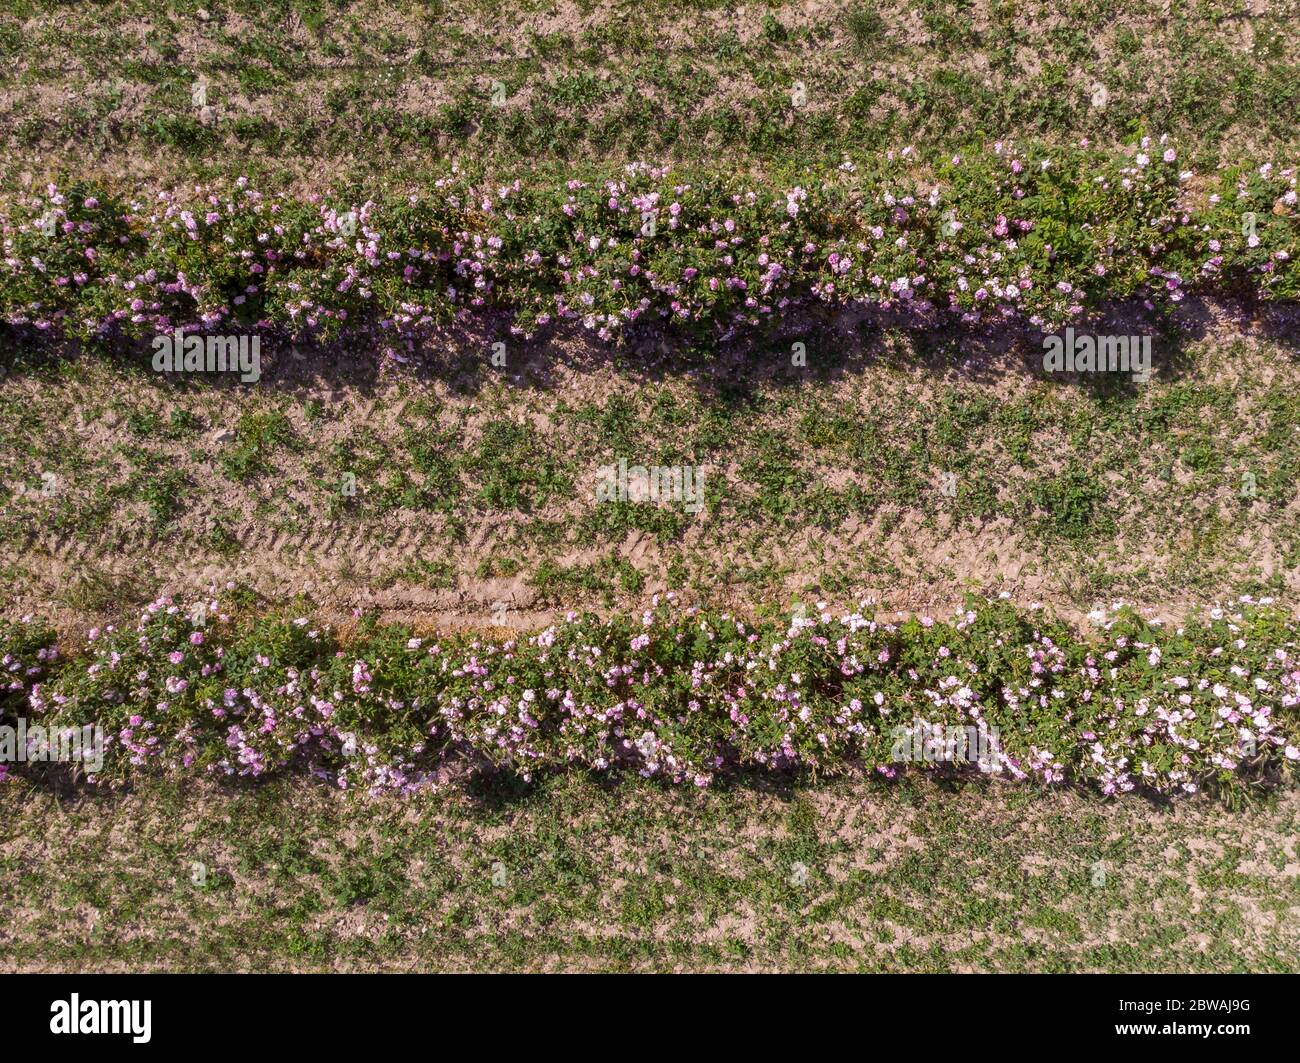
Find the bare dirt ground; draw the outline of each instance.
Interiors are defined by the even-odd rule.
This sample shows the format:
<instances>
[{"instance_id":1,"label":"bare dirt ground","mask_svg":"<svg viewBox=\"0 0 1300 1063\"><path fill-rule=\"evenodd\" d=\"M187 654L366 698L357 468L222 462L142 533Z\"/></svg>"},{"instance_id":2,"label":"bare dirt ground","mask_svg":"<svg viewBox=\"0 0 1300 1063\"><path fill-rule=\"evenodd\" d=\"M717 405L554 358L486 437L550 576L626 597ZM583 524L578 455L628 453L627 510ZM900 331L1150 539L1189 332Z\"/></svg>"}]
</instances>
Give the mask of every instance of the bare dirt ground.
<instances>
[{"instance_id":1,"label":"bare dirt ground","mask_svg":"<svg viewBox=\"0 0 1300 1063\"><path fill-rule=\"evenodd\" d=\"M1282 403L1300 381L1291 351L1276 339L1291 318L1286 310L1253 319L1216 306L1190 313L1191 338L1157 359L1157 379L1138 397L1094 395L1089 381L1045 382L1034 370L1032 345L988 338L931 351L918 336L837 321L833 331L803 332L826 358L820 369L792 371L783 362L784 341L682 372L630 364L571 335L517 353L504 371L486 367L486 342L461 337L410 364L377 366L361 356L329 369L285 351L269 356L256 390L225 384L178 388L146 372L87 363L11 375L0 387L7 441L29 451L6 479L7 502L0 510L0 562L12 612L37 611L71 624L89 623L162 591L190 593L233 580L279 602L302 596L333 617L369 609L428 628L537 627L571 607L632 607L669 588L727 606L873 600L888 610L945 612L971 590L1042 603L1075 620L1115 594L1171 617L1249 589L1300 599L1293 453L1299 444ZM648 502L613 511L596 500L597 471L622 458L633 464L697 462L709 502L699 515ZM1078 473L1073 487L1106 511L1071 542L1050 529L1078 499L1040 491ZM960 468L961 492L949 500L941 487L945 468ZM1260 498L1241 499L1242 471L1258 477Z\"/></svg>"},{"instance_id":2,"label":"bare dirt ground","mask_svg":"<svg viewBox=\"0 0 1300 1063\"><path fill-rule=\"evenodd\" d=\"M811 789L764 788L702 793L627 783L615 788L558 779L530 797L455 792L365 803L302 784L232 794L203 787L69 803L9 786L0 797L0 878L12 915L0 928L0 970L43 970L562 970L1295 971L1298 953L1300 796L1285 793L1265 807L1229 808L1204 800L1160 810L1135 799L1106 803L1072 793L1035 794L1005 785L952 790L923 781L884 791L860 780L827 781Z\"/></svg>"},{"instance_id":3,"label":"bare dirt ground","mask_svg":"<svg viewBox=\"0 0 1300 1063\"><path fill-rule=\"evenodd\" d=\"M810 153L837 155L846 135L894 145L1045 133L1120 142L1140 126L1187 137L1189 143L1224 156L1268 149L1292 134L1286 122L1297 55L1293 2L1241 6L1216 0L1188 12L1160 4L1088 0L1067 18L1051 3L864 4L854 0L803 3L708 5L627 2L394 5L386 0L330 5L288 3L272 16L242 5L149 4L126 0L79 10L62 5L0 18L0 133L24 162L8 176L29 183L69 172L166 184L213 166L246 166L315 188L345 172L364 174L378 150L392 169L463 155L498 165L512 158L525 129L524 157L681 159L725 151L744 166ZM806 90L798 115L787 106L795 82ZM1238 85L1237 74L1248 66L1261 76ZM193 87L206 89L203 107L194 104ZM505 90L498 106L489 103L497 84Z\"/></svg>"}]
</instances>

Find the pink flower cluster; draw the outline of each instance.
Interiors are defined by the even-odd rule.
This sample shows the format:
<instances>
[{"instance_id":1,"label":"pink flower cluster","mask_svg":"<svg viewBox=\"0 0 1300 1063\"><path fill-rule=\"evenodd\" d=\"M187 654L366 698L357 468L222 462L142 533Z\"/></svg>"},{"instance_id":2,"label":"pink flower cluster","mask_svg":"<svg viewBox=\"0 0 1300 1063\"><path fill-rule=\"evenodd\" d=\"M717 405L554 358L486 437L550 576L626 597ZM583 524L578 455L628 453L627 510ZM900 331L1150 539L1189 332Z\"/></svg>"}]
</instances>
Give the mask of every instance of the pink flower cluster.
<instances>
[{"instance_id":1,"label":"pink flower cluster","mask_svg":"<svg viewBox=\"0 0 1300 1063\"><path fill-rule=\"evenodd\" d=\"M567 319L610 341L639 326L696 331L720 339L779 319L794 307L814 303L878 307L926 321L948 311L969 324L1014 320L1053 327L1111 299L1178 303L1189 290L1290 299L1300 294L1296 168L1266 162L1200 176L1179 167L1176 150L1144 138L1133 156L998 142L988 151L923 167L914 152L891 153L873 167L811 172L784 183L712 170L631 165L613 175L558 181L532 175L484 188L454 171L416 194L371 196L355 203L315 193L302 199L262 193L242 178L231 187L115 198L106 193L69 195L58 188L1 209L0 320L46 335L148 337L180 327L200 330L265 329L305 338L351 335L402 357L436 324L487 312L504 312L521 335Z\"/></svg>"},{"instance_id":2,"label":"pink flower cluster","mask_svg":"<svg viewBox=\"0 0 1300 1063\"><path fill-rule=\"evenodd\" d=\"M1249 602L1173 629L1124 609L1098 614L1088 635L1002 600L975 602L946 622L923 616L890 622L864 608L835 615L823 605L811 616L748 618L684 607L670 595L639 616L569 617L527 638L493 641L462 634L429 641L404 629L367 622L347 640L303 617L236 616L215 597L196 612L164 597L151 604L134 628L94 630L71 655L56 653L49 632L31 623L0 626L0 652L14 681L5 692L2 712L61 727L100 723L111 738L105 782L149 769L253 777L298 767L344 788L408 791L433 784L454 764L493 766L524 775L561 769L624 770L705 787L723 772L799 770L833 773L855 768L893 777L901 770L979 770L1046 785L1087 784L1106 794L1136 792L1183 793L1281 777L1300 756L1300 655L1297 625L1265 603ZM971 736L978 758L916 757L936 731Z\"/></svg>"}]
</instances>

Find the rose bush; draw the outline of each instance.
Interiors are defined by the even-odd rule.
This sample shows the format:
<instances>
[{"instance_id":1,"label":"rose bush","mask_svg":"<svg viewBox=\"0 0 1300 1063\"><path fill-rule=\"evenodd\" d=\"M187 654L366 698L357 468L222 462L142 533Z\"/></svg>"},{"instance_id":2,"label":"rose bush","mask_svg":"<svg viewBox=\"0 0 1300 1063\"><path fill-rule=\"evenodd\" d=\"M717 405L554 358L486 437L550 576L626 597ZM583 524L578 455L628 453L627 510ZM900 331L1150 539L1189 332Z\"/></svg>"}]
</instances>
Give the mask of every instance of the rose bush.
<instances>
[{"instance_id":1,"label":"rose bush","mask_svg":"<svg viewBox=\"0 0 1300 1063\"><path fill-rule=\"evenodd\" d=\"M517 334L530 335L554 320L572 319L605 341L647 325L719 339L776 320L792 306L819 303L954 314L967 323L1014 321L1053 329L1110 300L1140 298L1152 307L1174 305L1190 292L1291 300L1300 292L1300 227L1294 166L1264 161L1199 175L1180 167L1175 148L1146 138L1130 154L999 142L979 153L923 162L911 149L826 170L756 178L720 169L629 166L616 172L559 178L538 173L490 183L453 171L416 190L356 197L264 195L243 178L227 188L144 193L74 185L0 206L0 322L52 336L148 338L181 327L200 330L266 329L305 339L351 335L393 352L413 343L433 324L486 311L507 313Z\"/></svg>"},{"instance_id":2,"label":"rose bush","mask_svg":"<svg viewBox=\"0 0 1300 1063\"><path fill-rule=\"evenodd\" d=\"M148 772L258 777L292 768L310 771L343 788L410 791L433 782L440 765L466 759L522 774L575 768L601 772L627 770L704 787L726 771L797 769L833 774L856 767L892 776L906 764L927 770L952 767L945 758L916 760L906 739L919 728L970 729L984 749L979 770L1043 784L1085 784L1103 792L1191 793L1207 784L1228 789L1292 774L1300 751L1300 627L1268 603L1248 601L1172 628L1123 608L1096 614L1089 634L1003 600L975 601L947 622L919 616L894 624L862 611L753 619L683 607L671 594L641 614L601 618L573 615L535 634L505 640L460 633L432 639L367 619L345 635L305 618L245 612L228 595L186 605L160 597L132 625L89 630L82 645L64 644L34 620L0 625L5 724L21 717L50 729L100 724L109 738L106 762L97 782L115 783Z\"/></svg>"}]
</instances>

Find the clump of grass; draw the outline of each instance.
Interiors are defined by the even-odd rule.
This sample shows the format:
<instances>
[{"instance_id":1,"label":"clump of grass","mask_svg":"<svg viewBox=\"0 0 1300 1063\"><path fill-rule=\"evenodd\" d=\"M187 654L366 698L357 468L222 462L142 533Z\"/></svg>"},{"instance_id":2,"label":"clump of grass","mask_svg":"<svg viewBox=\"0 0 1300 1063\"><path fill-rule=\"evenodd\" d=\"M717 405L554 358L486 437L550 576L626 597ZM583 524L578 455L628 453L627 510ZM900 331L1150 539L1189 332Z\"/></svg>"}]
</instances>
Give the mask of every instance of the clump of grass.
<instances>
[{"instance_id":1,"label":"clump of grass","mask_svg":"<svg viewBox=\"0 0 1300 1063\"><path fill-rule=\"evenodd\" d=\"M138 576L108 569L79 566L64 579L59 594L60 601L69 608L86 615L96 617L109 613L118 613L145 600L145 594Z\"/></svg>"},{"instance_id":2,"label":"clump of grass","mask_svg":"<svg viewBox=\"0 0 1300 1063\"><path fill-rule=\"evenodd\" d=\"M236 426L233 446L220 457L220 464L224 473L233 480L246 481L272 470L271 459L276 451L294 439L292 426L282 411L273 410L264 412L248 412L243 414Z\"/></svg>"},{"instance_id":3,"label":"clump of grass","mask_svg":"<svg viewBox=\"0 0 1300 1063\"><path fill-rule=\"evenodd\" d=\"M846 25L855 48L861 54L870 54L875 52L881 44L881 38L885 36L885 24L883 19L875 8L866 3L857 3L848 10L846 17Z\"/></svg>"}]
</instances>

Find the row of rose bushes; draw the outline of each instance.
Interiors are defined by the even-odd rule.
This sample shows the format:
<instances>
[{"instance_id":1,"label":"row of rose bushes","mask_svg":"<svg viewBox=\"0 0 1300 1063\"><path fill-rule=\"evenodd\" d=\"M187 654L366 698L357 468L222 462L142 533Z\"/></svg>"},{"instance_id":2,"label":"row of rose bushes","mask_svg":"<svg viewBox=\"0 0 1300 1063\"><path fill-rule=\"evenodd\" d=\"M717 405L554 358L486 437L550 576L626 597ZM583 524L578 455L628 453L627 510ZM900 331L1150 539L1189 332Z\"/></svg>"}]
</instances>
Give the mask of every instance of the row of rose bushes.
<instances>
[{"instance_id":1,"label":"row of rose bushes","mask_svg":"<svg viewBox=\"0 0 1300 1063\"><path fill-rule=\"evenodd\" d=\"M1293 778L1300 742L1300 624L1269 604L1246 601L1172 628L1123 608L1095 614L1090 634L1003 600L973 601L949 622L918 617L894 624L862 612L753 619L683 607L671 594L641 614L602 619L574 615L531 636L499 641L468 634L429 639L367 619L344 635L307 619L241 609L226 592L187 606L164 597L149 605L135 625L90 630L81 644L67 644L31 617L0 625L0 722L57 731L100 724L108 752L93 783L112 784L153 773L262 777L289 769L307 770L344 788L409 791L434 783L449 764L489 764L521 774L570 769L609 772L627 770L704 787L725 771L798 769L831 775L854 767L894 776L903 763L915 763L919 745L899 738L921 727L974 728L983 746L980 770L1043 784L1085 784L1103 792L1189 793L1208 786L1228 789ZM940 752L919 768L950 768Z\"/></svg>"},{"instance_id":2,"label":"row of rose bushes","mask_svg":"<svg viewBox=\"0 0 1300 1063\"><path fill-rule=\"evenodd\" d=\"M1176 149L1161 138L1120 154L1087 145L1051 148L1003 142L961 157L922 159L910 149L825 171L754 177L728 171L635 165L607 173L557 176L539 173L487 182L453 170L417 189L350 196L263 194L243 178L226 187L145 194L72 183L1 205L0 322L48 336L149 338L179 326L215 332L261 328L309 341L353 334L396 353L437 324L488 310L505 313L516 333L530 335L550 322L571 318L606 340L645 324L720 338L775 320L799 304L876 306L907 315L952 312L967 323L1018 321L1051 328L1112 300L1140 299L1164 307L1190 292L1291 300L1300 292L1300 229L1294 164L1259 159L1199 175L1181 167Z\"/></svg>"}]
</instances>

